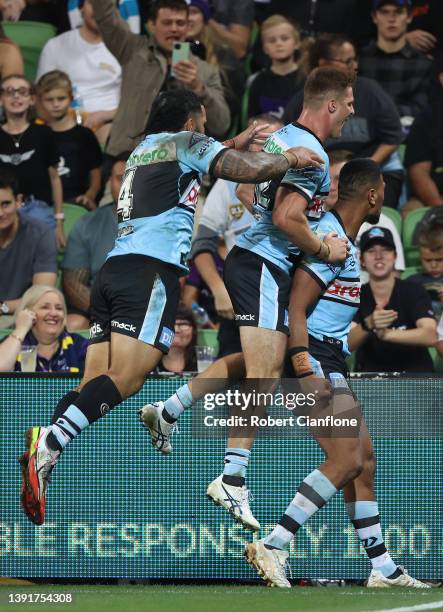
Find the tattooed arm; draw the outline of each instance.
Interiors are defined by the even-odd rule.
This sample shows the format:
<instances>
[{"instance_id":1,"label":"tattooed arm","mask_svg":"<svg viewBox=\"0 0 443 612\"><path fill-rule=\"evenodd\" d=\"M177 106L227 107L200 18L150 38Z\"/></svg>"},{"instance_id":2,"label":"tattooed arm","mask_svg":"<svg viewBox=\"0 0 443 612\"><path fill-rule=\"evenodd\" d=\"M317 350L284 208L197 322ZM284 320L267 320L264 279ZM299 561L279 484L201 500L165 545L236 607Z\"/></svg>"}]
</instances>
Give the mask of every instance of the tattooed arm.
<instances>
[{"instance_id":1,"label":"tattooed arm","mask_svg":"<svg viewBox=\"0 0 443 612\"><path fill-rule=\"evenodd\" d=\"M307 166L321 167L323 160L313 152L302 147L297 147L286 150L284 153L278 155L261 152L257 153L246 152L242 152L231 149L224 149L216 161L212 171L216 177L238 182L239 183L257 183L279 177L283 176L290 167L299 168Z\"/></svg>"},{"instance_id":2,"label":"tattooed arm","mask_svg":"<svg viewBox=\"0 0 443 612\"><path fill-rule=\"evenodd\" d=\"M90 277L90 271L86 269L77 268L75 269L64 269L63 274L63 291L69 304L84 312L88 312L90 305L90 289L88 284Z\"/></svg>"}]
</instances>

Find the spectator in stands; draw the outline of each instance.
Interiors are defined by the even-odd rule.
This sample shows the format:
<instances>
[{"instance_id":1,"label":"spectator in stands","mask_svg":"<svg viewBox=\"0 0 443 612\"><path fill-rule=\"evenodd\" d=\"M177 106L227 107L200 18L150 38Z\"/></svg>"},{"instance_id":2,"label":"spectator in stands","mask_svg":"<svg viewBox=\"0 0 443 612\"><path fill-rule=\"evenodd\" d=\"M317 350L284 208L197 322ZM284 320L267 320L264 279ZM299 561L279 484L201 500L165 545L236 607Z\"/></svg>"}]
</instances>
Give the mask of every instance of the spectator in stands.
<instances>
[{"instance_id":1,"label":"spectator in stands","mask_svg":"<svg viewBox=\"0 0 443 612\"><path fill-rule=\"evenodd\" d=\"M139 8L137 0L118 0L118 6L121 17L125 20L132 32L136 34L141 34L141 22ZM83 24L83 20L81 12L81 8L82 0L70 0L68 7L69 20L71 28L72 29L79 27Z\"/></svg>"},{"instance_id":2,"label":"spectator in stands","mask_svg":"<svg viewBox=\"0 0 443 612\"><path fill-rule=\"evenodd\" d=\"M325 201L325 207L329 210L335 206L338 196L338 180L340 172L346 162L353 158L352 154L348 151L344 150L334 150L328 154L330 165L329 169L330 181L330 188L329 193ZM405 268L405 263L403 247L400 235L394 222L383 211L379 218L378 226L388 229L392 233L396 249L395 271L402 272ZM358 233L356 243L358 244L363 233L372 227L369 223L363 223ZM361 279L362 283L368 282L368 276L365 270L361 270Z\"/></svg>"},{"instance_id":3,"label":"spectator in stands","mask_svg":"<svg viewBox=\"0 0 443 612\"><path fill-rule=\"evenodd\" d=\"M209 27L215 36L219 46L223 46L228 47L233 50L239 59L243 59L247 52L251 30L254 19L254 0L212 0L211 4L212 10L212 15L208 22Z\"/></svg>"},{"instance_id":4,"label":"spectator in stands","mask_svg":"<svg viewBox=\"0 0 443 612\"><path fill-rule=\"evenodd\" d=\"M96 198L101 186L101 174L102 154L100 146L94 134L89 128L77 124L73 115L69 112L72 99L72 84L67 74L58 70L44 74L40 79L37 85L37 93L40 104L48 120L49 127L53 130L59 159L58 171L63 187L64 201L80 204L91 210L96 208Z\"/></svg>"},{"instance_id":5,"label":"spectator in stands","mask_svg":"<svg viewBox=\"0 0 443 612\"><path fill-rule=\"evenodd\" d=\"M402 213L406 215L410 210L424 206L435 207L443 204L443 70L443 52L438 53L435 63L436 77L433 81L430 105L417 117L412 126L408 137L405 158L405 165L407 169L411 192L411 198L402 209Z\"/></svg>"},{"instance_id":6,"label":"spectator in stands","mask_svg":"<svg viewBox=\"0 0 443 612\"><path fill-rule=\"evenodd\" d=\"M397 278L394 270L395 256L395 244L390 231L379 227L373 227L362 236L360 243L362 267L369 273L369 283L362 286L360 304L355 320L356 325L351 329L349 336L350 351L358 349L356 359L356 371L382 372L387 371L433 372L432 360L427 348L435 345L437 340L436 327L430 300L425 290L417 283Z\"/></svg>"},{"instance_id":7,"label":"spectator in stands","mask_svg":"<svg viewBox=\"0 0 443 612\"><path fill-rule=\"evenodd\" d=\"M87 329L89 324L90 291L93 282L104 262L108 253L113 248L117 232L117 204L121 183L129 153L123 153L114 159L110 180L110 188L113 200L112 204L101 206L91 213L84 215L76 222L69 235L62 266L63 270L63 290L68 303L68 329L72 330Z\"/></svg>"},{"instance_id":8,"label":"spectator in stands","mask_svg":"<svg viewBox=\"0 0 443 612\"><path fill-rule=\"evenodd\" d=\"M208 0L188 0L189 7L188 20L188 26L186 40L192 43L191 48L192 53L209 64L214 66L219 70L225 97L232 115L233 116L239 113L241 108L241 101L244 91L246 77L243 64L237 57L234 51L228 47L216 44L216 37L208 25L211 11Z\"/></svg>"},{"instance_id":9,"label":"spectator in stands","mask_svg":"<svg viewBox=\"0 0 443 612\"><path fill-rule=\"evenodd\" d=\"M148 25L151 35L149 39L132 34L128 29L119 15L113 0L92 0L98 25L108 48L122 65L123 73L123 82L121 102L111 130L110 137L106 150L109 155L117 155L124 150L132 150L142 139L152 103L158 93L166 88L185 87L191 90L199 96L206 109L208 131L215 136L222 136L229 127L230 119L229 109L225 100L219 72L217 68L194 56L189 60L178 62L174 67L175 78L169 73L174 43L186 40L188 8L185 0L157 0L153 5Z\"/></svg>"},{"instance_id":10,"label":"spectator in stands","mask_svg":"<svg viewBox=\"0 0 443 612\"><path fill-rule=\"evenodd\" d=\"M84 371L84 366L88 341L84 338L76 334L71 334L66 331L66 307L63 295L60 291L53 287L45 285L35 285L26 291L17 310L14 330L0 345L0 371L21 371L20 352L22 348L37 347L36 371L43 372L63 371L68 372L80 372Z\"/></svg>"},{"instance_id":11,"label":"spectator in stands","mask_svg":"<svg viewBox=\"0 0 443 612\"><path fill-rule=\"evenodd\" d=\"M195 372L197 368L195 349L197 342L197 327L195 323L191 309L181 304L178 308L175 323L175 333L173 342L168 353L164 354L155 371L156 373L163 372L172 372L176 373L189 372Z\"/></svg>"},{"instance_id":12,"label":"spectator in stands","mask_svg":"<svg viewBox=\"0 0 443 612\"><path fill-rule=\"evenodd\" d=\"M386 187L385 192L385 206L397 208L402 188L404 173L402 164L397 152L398 147L404 139L399 115L392 100L373 79L356 76L353 86L355 114L345 124L340 137L327 139L326 146L328 152L337 149L349 150L357 157L370 157L382 167ZM306 65L305 72L308 73L318 66L329 66L347 71L351 77L355 77L358 67L356 52L355 48L349 39L341 35L326 35L321 36L314 42L309 45L304 61ZM282 120L285 124L297 119L301 112L303 104L303 89L301 89L287 106Z\"/></svg>"},{"instance_id":13,"label":"spectator in stands","mask_svg":"<svg viewBox=\"0 0 443 612\"><path fill-rule=\"evenodd\" d=\"M284 109L297 90L303 85L304 77L299 69L295 56L300 46L300 35L298 29L286 18L280 15L274 15L265 20L261 27L261 36L264 53L271 61L270 67L265 68L256 74L249 88L248 109L248 118L264 113L271 113L280 119L283 115Z\"/></svg>"},{"instance_id":14,"label":"spectator in stands","mask_svg":"<svg viewBox=\"0 0 443 612\"><path fill-rule=\"evenodd\" d=\"M238 328L233 320L234 314L233 307L222 278L221 266L216 264L219 258L220 237L222 237L227 254L235 244L237 238L248 229L254 220L253 216L239 198L236 192L237 184L223 179L218 179L206 199L192 246L191 253L195 266L204 284L200 284L199 288L213 295L215 309L220 318L220 324L218 337L219 345L219 357L241 351ZM261 115L254 118L256 122L268 124L269 132L277 131L283 125L272 115ZM251 201L249 186L245 186L247 190L247 196ZM250 150L260 150L254 144Z\"/></svg>"},{"instance_id":15,"label":"spectator in stands","mask_svg":"<svg viewBox=\"0 0 443 612\"><path fill-rule=\"evenodd\" d=\"M85 114L84 125L94 130L100 142L104 144L110 131L112 122L117 110L120 98L121 78L121 68L119 63L104 43L95 19L93 7L91 0L81 0L80 5L83 18L83 25L75 30L71 30L49 40L44 47L40 57L37 74L38 79L45 73L58 69L67 72L73 84L75 107Z\"/></svg>"},{"instance_id":16,"label":"spectator in stands","mask_svg":"<svg viewBox=\"0 0 443 612\"><path fill-rule=\"evenodd\" d=\"M393 99L397 107L404 126L409 127L417 114L425 108L428 100L428 92L432 61L419 51L413 48L406 38L408 25L411 21L411 5L410 0L374 0L372 18L377 28L377 39L360 52L359 70L362 75L370 78L374 78Z\"/></svg>"},{"instance_id":17,"label":"spectator in stands","mask_svg":"<svg viewBox=\"0 0 443 612\"><path fill-rule=\"evenodd\" d=\"M63 195L62 184L57 171L58 159L53 131L46 126L31 123L28 116L29 111L34 102L33 88L30 82L23 76L12 75L0 81L0 101L7 121L0 127L0 167L4 167L16 173L19 183L19 188L25 199L25 212L45 220L53 226L56 225L56 238L59 246L64 246L65 240L63 225Z\"/></svg>"},{"instance_id":18,"label":"spectator in stands","mask_svg":"<svg viewBox=\"0 0 443 612\"><path fill-rule=\"evenodd\" d=\"M409 280L417 282L421 284L427 292L432 302L432 305L436 319L439 320L443 312L443 218L432 215L428 220L421 224L418 232L417 241L419 246L422 270L423 271L408 278Z\"/></svg>"},{"instance_id":19,"label":"spectator in stands","mask_svg":"<svg viewBox=\"0 0 443 612\"><path fill-rule=\"evenodd\" d=\"M0 170L0 323L0 328L9 328L12 322L12 317L25 291L32 285L40 284L55 285L57 269L55 239L53 230L43 222L23 217L18 212L21 206L22 200L18 187L18 182L12 174L4 170Z\"/></svg>"},{"instance_id":20,"label":"spectator in stands","mask_svg":"<svg viewBox=\"0 0 443 612\"><path fill-rule=\"evenodd\" d=\"M17 74L24 74L24 67L22 55L16 44L8 38L6 36L0 23L0 80L10 75Z\"/></svg>"}]
</instances>

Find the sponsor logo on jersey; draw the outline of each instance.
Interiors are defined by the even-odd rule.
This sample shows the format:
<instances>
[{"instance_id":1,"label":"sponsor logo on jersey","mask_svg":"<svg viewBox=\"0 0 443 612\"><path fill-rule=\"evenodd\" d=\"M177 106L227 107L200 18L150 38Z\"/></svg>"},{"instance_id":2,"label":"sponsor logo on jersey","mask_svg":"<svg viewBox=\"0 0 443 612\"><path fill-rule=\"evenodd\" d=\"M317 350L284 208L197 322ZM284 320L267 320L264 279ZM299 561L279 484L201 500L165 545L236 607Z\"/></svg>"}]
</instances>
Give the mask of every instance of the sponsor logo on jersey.
<instances>
[{"instance_id":1,"label":"sponsor logo on jersey","mask_svg":"<svg viewBox=\"0 0 443 612\"><path fill-rule=\"evenodd\" d=\"M314 196L308 205L306 211L306 217L311 218L319 219L323 215L324 211L324 198L319 196Z\"/></svg>"},{"instance_id":2,"label":"sponsor logo on jersey","mask_svg":"<svg viewBox=\"0 0 443 612\"><path fill-rule=\"evenodd\" d=\"M255 315L251 314L247 314L243 315L236 314L235 316L235 320L238 321L255 321Z\"/></svg>"},{"instance_id":3,"label":"sponsor logo on jersey","mask_svg":"<svg viewBox=\"0 0 443 612\"><path fill-rule=\"evenodd\" d=\"M340 300L351 305L355 306L360 303L361 286L359 281L343 281L336 279L328 288L325 293L326 296L340 298Z\"/></svg>"},{"instance_id":4,"label":"sponsor logo on jersey","mask_svg":"<svg viewBox=\"0 0 443 612\"><path fill-rule=\"evenodd\" d=\"M89 334L89 338L92 339L93 339L100 334L103 333L103 330L100 324L99 323L95 323L90 327Z\"/></svg>"},{"instance_id":5,"label":"sponsor logo on jersey","mask_svg":"<svg viewBox=\"0 0 443 612\"><path fill-rule=\"evenodd\" d=\"M103 416L110 411L110 406L106 403L102 403L100 407L100 411L102 416Z\"/></svg>"},{"instance_id":6,"label":"sponsor logo on jersey","mask_svg":"<svg viewBox=\"0 0 443 612\"><path fill-rule=\"evenodd\" d=\"M201 142L210 140L206 135L199 132L193 132L190 139L189 144L189 148L191 148L195 145L201 143Z\"/></svg>"},{"instance_id":7,"label":"sponsor logo on jersey","mask_svg":"<svg viewBox=\"0 0 443 612\"><path fill-rule=\"evenodd\" d=\"M171 346L174 338L174 331L164 326L162 330L159 342L168 348Z\"/></svg>"},{"instance_id":8,"label":"sponsor logo on jersey","mask_svg":"<svg viewBox=\"0 0 443 612\"><path fill-rule=\"evenodd\" d=\"M268 138L268 139L265 143L263 150L269 153L276 154L280 154L284 151L288 149L288 145L284 141L280 139L274 134Z\"/></svg>"},{"instance_id":9,"label":"sponsor logo on jersey","mask_svg":"<svg viewBox=\"0 0 443 612\"><path fill-rule=\"evenodd\" d=\"M134 232L134 226L132 225L128 225L118 229L117 235L118 239L131 234Z\"/></svg>"},{"instance_id":10,"label":"sponsor logo on jersey","mask_svg":"<svg viewBox=\"0 0 443 612\"><path fill-rule=\"evenodd\" d=\"M235 204L229 205L229 215L231 219L238 220L243 216L245 209L243 204L239 203L240 204Z\"/></svg>"},{"instance_id":11,"label":"sponsor logo on jersey","mask_svg":"<svg viewBox=\"0 0 443 612\"><path fill-rule=\"evenodd\" d=\"M121 329L134 333L136 332L136 328L134 325L126 323L115 321L117 320L112 320L111 322L111 326L115 328Z\"/></svg>"},{"instance_id":12,"label":"sponsor logo on jersey","mask_svg":"<svg viewBox=\"0 0 443 612\"><path fill-rule=\"evenodd\" d=\"M169 161L176 161L176 148L174 142L163 142L156 147L150 148L137 148L130 156L127 163L127 168L139 165L148 165L154 163Z\"/></svg>"}]
</instances>

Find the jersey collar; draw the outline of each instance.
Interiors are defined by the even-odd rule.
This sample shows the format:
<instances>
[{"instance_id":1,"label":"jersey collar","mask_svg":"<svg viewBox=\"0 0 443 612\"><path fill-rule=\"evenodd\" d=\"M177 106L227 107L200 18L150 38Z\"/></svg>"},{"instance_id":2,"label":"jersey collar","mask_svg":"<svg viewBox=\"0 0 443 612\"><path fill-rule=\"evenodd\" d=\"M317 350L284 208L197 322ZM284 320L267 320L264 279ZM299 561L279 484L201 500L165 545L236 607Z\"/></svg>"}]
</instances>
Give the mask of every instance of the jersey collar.
<instances>
[{"instance_id":1,"label":"jersey collar","mask_svg":"<svg viewBox=\"0 0 443 612\"><path fill-rule=\"evenodd\" d=\"M301 124L297 121L296 121L291 124L298 128L306 131L315 137L322 147L324 146L323 143L314 132L305 126Z\"/></svg>"},{"instance_id":2,"label":"jersey collar","mask_svg":"<svg viewBox=\"0 0 443 612\"><path fill-rule=\"evenodd\" d=\"M354 241L350 236L346 234L346 229L342 220L339 214L334 210L330 210L329 212L334 216L335 216L340 225L347 236L347 237L351 242L354 246Z\"/></svg>"}]
</instances>

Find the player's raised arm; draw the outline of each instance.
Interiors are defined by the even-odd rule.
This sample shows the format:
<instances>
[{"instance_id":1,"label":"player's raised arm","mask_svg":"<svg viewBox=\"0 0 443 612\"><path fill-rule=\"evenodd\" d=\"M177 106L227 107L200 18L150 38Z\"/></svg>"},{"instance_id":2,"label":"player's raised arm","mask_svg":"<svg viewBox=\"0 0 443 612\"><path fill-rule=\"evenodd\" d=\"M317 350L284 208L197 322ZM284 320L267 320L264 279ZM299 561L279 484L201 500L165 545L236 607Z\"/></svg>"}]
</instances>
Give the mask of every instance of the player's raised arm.
<instances>
[{"instance_id":1,"label":"player's raised arm","mask_svg":"<svg viewBox=\"0 0 443 612\"><path fill-rule=\"evenodd\" d=\"M214 166L213 171L214 176L240 183L256 183L283 176L290 168L301 168L309 166L318 168L322 167L323 162L322 158L312 151L303 147L295 147L289 149L278 155L261 152L257 153L238 151L231 149L225 149L219 156Z\"/></svg>"}]
</instances>

